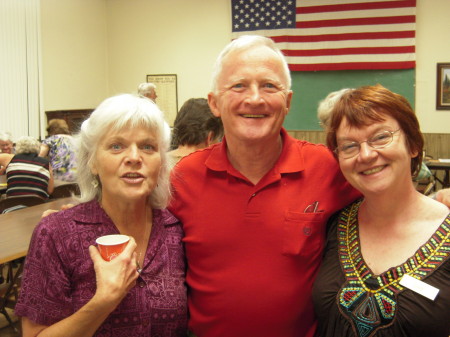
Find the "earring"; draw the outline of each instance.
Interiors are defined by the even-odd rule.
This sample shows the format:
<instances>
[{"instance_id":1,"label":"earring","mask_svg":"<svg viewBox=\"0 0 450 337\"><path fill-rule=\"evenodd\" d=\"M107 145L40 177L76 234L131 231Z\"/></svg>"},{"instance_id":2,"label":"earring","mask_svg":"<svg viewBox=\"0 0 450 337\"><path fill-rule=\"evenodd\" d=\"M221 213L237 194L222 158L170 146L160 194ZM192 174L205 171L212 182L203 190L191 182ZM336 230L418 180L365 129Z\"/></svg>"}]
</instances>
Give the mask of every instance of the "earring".
<instances>
[{"instance_id":1,"label":"earring","mask_svg":"<svg viewBox=\"0 0 450 337\"><path fill-rule=\"evenodd\" d=\"M98 179L97 181L97 177L95 177L91 182L92 186L95 188L97 188L99 184Z\"/></svg>"}]
</instances>

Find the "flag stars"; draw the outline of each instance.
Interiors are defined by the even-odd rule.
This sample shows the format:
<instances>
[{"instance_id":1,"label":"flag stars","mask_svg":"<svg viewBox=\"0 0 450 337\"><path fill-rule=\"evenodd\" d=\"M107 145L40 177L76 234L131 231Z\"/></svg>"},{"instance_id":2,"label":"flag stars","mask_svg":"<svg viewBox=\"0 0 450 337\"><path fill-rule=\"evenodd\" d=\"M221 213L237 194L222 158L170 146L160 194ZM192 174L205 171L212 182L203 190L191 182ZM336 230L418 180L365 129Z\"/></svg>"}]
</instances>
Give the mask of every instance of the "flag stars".
<instances>
[{"instance_id":1,"label":"flag stars","mask_svg":"<svg viewBox=\"0 0 450 337\"><path fill-rule=\"evenodd\" d=\"M291 0L232 0L232 11L233 25L235 24L240 28L236 29L234 25L233 31L249 31L261 29L275 29L292 27L292 23L295 23L295 12L296 2ZM289 21L290 26L287 25Z\"/></svg>"}]
</instances>

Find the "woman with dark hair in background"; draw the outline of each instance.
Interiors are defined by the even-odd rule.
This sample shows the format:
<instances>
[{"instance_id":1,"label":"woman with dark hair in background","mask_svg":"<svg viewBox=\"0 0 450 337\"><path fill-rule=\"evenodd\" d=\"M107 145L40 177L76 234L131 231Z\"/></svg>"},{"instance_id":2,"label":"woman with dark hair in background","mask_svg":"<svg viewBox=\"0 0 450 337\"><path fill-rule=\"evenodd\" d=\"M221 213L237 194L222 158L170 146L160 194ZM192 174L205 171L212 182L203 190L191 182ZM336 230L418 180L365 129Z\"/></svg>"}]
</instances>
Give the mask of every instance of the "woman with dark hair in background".
<instances>
[{"instance_id":1,"label":"woman with dark hair in background","mask_svg":"<svg viewBox=\"0 0 450 337\"><path fill-rule=\"evenodd\" d=\"M223 126L220 118L216 117L212 114L206 99L202 98L191 98L185 102L178 113L174 123L172 142L172 146L173 150L169 153L175 161L179 161L183 157L195 151L209 146L220 141L223 135Z\"/></svg>"}]
</instances>

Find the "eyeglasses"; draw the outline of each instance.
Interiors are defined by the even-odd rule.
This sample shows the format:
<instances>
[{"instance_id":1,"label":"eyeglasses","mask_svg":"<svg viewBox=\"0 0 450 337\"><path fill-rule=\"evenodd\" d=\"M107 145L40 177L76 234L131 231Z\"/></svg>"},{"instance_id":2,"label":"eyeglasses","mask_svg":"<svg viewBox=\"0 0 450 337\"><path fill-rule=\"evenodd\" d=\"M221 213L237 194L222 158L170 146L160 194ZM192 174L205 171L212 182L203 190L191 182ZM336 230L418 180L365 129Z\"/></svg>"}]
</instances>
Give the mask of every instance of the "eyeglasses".
<instances>
[{"instance_id":1,"label":"eyeglasses","mask_svg":"<svg viewBox=\"0 0 450 337\"><path fill-rule=\"evenodd\" d=\"M386 147L391 144L393 140L394 134L400 130L400 129L394 131L384 131L376 134L370 138L365 141L359 142L346 142L338 146L334 151L338 156L344 159L348 159L353 157L359 154L361 148L361 144L365 142L373 148L377 149L381 149Z\"/></svg>"}]
</instances>

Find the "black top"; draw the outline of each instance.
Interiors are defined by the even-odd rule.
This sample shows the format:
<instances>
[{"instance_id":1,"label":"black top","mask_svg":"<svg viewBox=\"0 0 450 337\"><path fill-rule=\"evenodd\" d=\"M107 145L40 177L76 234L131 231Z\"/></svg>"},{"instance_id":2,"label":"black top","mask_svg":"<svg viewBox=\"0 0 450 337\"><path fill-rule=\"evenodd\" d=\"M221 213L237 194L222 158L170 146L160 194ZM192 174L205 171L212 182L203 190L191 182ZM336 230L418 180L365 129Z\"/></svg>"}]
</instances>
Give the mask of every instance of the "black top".
<instances>
[{"instance_id":1,"label":"black top","mask_svg":"<svg viewBox=\"0 0 450 337\"><path fill-rule=\"evenodd\" d=\"M324 259L313 288L313 297L314 305L319 321L318 336L327 337L402 337L450 337L450 214L427 242L416 251L415 255L409 258L404 264L394 267L379 275L374 275L361 256L357 218L360 201L347 207L330 220L327 243ZM405 273L439 289L439 292L434 301L398 284Z\"/></svg>"}]
</instances>

